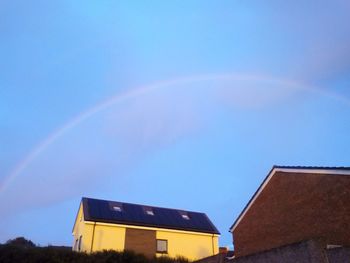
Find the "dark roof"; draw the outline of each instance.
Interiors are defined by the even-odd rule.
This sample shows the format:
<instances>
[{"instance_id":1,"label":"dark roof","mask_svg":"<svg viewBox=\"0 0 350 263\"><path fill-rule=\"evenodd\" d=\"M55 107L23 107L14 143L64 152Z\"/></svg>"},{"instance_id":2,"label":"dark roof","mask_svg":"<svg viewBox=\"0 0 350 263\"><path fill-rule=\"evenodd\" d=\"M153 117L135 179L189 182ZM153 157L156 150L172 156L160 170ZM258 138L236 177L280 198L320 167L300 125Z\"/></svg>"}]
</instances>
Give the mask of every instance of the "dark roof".
<instances>
[{"instance_id":1,"label":"dark roof","mask_svg":"<svg viewBox=\"0 0 350 263\"><path fill-rule=\"evenodd\" d=\"M165 208L120 202L95 199L83 197L82 200L84 216L84 220L91 221L108 223L134 225L139 226L162 228L216 234L220 234L219 232L207 216L207 215L203 213ZM121 211L116 211L112 208L115 206L121 207ZM154 215L148 215L145 210L151 210ZM182 215L187 215L190 220L184 219Z\"/></svg>"},{"instance_id":2,"label":"dark roof","mask_svg":"<svg viewBox=\"0 0 350 263\"><path fill-rule=\"evenodd\" d=\"M274 169L289 169L312 170L329 170L350 171L350 167L345 167L341 166L337 167L321 166L288 166L274 165L269 172L258 188L245 206L244 208L231 226L229 230L231 233L231 229L235 226L238 221L243 215L246 210L260 191L266 181L267 181L271 174Z\"/></svg>"}]
</instances>

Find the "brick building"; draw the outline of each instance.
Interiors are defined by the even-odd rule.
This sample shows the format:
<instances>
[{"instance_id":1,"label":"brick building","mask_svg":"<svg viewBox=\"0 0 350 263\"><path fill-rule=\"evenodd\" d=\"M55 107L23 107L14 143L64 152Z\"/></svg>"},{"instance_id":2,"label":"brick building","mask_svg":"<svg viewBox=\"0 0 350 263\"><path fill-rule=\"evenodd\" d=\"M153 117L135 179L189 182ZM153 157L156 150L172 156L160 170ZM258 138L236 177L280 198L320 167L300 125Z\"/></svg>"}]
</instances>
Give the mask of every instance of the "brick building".
<instances>
[{"instance_id":1,"label":"brick building","mask_svg":"<svg viewBox=\"0 0 350 263\"><path fill-rule=\"evenodd\" d=\"M307 240L317 240L323 247L350 246L350 167L296 167L274 166L261 185L243 210L229 230L233 235L236 258L248 255Z\"/></svg>"}]
</instances>

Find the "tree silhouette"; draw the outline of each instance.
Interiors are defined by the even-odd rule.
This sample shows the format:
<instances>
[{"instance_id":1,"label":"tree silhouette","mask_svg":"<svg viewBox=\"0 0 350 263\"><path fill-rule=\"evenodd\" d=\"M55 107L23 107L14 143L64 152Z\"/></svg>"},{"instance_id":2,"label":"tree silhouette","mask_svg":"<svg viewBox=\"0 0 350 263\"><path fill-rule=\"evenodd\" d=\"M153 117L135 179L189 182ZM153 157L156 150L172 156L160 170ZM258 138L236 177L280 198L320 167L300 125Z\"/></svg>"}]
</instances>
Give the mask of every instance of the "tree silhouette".
<instances>
[{"instance_id":1,"label":"tree silhouette","mask_svg":"<svg viewBox=\"0 0 350 263\"><path fill-rule=\"evenodd\" d=\"M16 237L18 238L8 240L6 243L7 245L11 245L25 248L31 248L35 247L35 244L30 240L28 240L23 237Z\"/></svg>"}]
</instances>

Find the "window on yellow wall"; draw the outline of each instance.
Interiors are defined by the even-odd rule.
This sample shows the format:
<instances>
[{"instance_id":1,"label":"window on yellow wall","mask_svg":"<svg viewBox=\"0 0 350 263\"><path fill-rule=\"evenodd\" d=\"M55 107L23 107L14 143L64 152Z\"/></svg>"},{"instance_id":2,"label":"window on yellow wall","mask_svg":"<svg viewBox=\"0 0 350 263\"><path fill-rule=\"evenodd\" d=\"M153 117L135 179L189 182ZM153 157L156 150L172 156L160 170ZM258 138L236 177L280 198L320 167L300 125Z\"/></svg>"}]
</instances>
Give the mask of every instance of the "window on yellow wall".
<instances>
[{"instance_id":1,"label":"window on yellow wall","mask_svg":"<svg viewBox=\"0 0 350 263\"><path fill-rule=\"evenodd\" d=\"M79 237L78 247L78 251L81 251L81 246L82 236Z\"/></svg>"},{"instance_id":2,"label":"window on yellow wall","mask_svg":"<svg viewBox=\"0 0 350 263\"><path fill-rule=\"evenodd\" d=\"M167 240L159 239L157 239L157 253L161 253L165 254L168 253L168 244Z\"/></svg>"},{"instance_id":3,"label":"window on yellow wall","mask_svg":"<svg viewBox=\"0 0 350 263\"><path fill-rule=\"evenodd\" d=\"M77 251L78 239L75 240L75 241L73 250L76 251Z\"/></svg>"}]
</instances>

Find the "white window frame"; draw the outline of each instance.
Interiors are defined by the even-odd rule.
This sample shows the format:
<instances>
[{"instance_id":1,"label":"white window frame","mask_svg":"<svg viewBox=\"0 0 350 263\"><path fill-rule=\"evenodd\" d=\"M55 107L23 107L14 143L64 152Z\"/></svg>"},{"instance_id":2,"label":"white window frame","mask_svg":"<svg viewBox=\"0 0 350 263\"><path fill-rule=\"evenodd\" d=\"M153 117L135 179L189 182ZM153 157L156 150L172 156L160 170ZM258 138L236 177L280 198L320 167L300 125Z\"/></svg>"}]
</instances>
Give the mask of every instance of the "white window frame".
<instances>
[{"instance_id":1,"label":"white window frame","mask_svg":"<svg viewBox=\"0 0 350 263\"><path fill-rule=\"evenodd\" d=\"M156 242L156 252L162 254L168 254L168 240L162 239L157 239ZM165 242L165 250L161 249L163 250L159 249L159 242L162 242L164 244Z\"/></svg>"}]
</instances>

